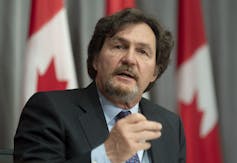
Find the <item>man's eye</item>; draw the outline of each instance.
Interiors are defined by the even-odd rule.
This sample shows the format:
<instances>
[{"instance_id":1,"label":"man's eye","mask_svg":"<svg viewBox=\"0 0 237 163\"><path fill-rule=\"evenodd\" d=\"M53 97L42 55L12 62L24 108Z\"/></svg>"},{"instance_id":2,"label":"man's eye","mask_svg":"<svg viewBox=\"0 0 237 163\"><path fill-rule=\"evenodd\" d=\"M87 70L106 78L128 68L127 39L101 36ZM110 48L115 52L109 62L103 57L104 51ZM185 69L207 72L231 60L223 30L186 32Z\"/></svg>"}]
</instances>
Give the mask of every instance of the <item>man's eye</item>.
<instances>
[{"instance_id":1,"label":"man's eye","mask_svg":"<svg viewBox=\"0 0 237 163\"><path fill-rule=\"evenodd\" d=\"M119 49L125 49L125 46L121 45L115 45L114 48Z\"/></svg>"},{"instance_id":2,"label":"man's eye","mask_svg":"<svg viewBox=\"0 0 237 163\"><path fill-rule=\"evenodd\" d=\"M139 49L137 50L140 54L147 55L149 54L143 49Z\"/></svg>"}]
</instances>

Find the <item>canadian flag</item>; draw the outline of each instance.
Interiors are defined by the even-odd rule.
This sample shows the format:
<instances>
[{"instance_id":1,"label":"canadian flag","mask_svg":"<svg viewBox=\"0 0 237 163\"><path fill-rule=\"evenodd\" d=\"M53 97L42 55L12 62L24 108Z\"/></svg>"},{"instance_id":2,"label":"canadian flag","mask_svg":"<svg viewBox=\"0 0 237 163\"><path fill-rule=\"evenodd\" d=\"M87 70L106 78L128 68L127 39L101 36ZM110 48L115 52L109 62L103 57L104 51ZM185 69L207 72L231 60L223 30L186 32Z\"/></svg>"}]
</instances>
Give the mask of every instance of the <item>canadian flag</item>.
<instances>
[{"instance_id":1,"label":"canadian flag","mask_svg":"<svg viewBox=\"0 0 237 163\"><path fill-rule=\"evenodd\" d=\"M135 6L135 0L106 0L106 15L110 15L121 10L125 8L134 8Z\"/></svg>"},{"instance_id":2,"label":"canadian flag","mask_svg":"<svg viewBox=\"0 0 237 163\"><path fill-rule=\"evenodd\" d=\"M73 88L77 87L77 84L75 70L69 35L67 20L63 2L62 0L31 0L31 13L28 39L26 52L26 56L24 84L24 102L35 92L39 91L43 91L60 89Z\"/></svg>"},{"instance_id":3,"label":"canadian flag","mask_svg":"<svg viewBox=\"0 0 237 163\"><path fill-rule=\"evenodd\" d=\"M179 3L178 32L178 40L177 75L178 83L177 87L178 97L178 104L180 113L184 126L187 144L187 163L221 163L222 159L220 149L218 126L218 119L217 108L213 83L211 64L209 49L205 35L204 26L201 10L201 4L200 0L180 0Z\"/></svg>"}]
</instances>

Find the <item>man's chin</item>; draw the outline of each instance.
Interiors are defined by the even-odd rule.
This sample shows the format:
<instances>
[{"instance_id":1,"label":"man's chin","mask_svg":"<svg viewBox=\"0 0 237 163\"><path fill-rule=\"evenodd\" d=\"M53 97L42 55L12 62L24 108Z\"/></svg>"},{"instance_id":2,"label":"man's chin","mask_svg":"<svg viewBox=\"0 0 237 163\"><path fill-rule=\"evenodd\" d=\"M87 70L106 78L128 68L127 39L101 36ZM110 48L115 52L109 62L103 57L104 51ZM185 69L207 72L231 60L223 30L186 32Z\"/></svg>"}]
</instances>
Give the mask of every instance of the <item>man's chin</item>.
<instances>
[{"instance_id":1,"label":"man's chin","mask_svg":"<svg viewBox=\"0 0 237 163\"><path fill-rule=\"evenodd\" d=\"M119 92L123 92L124 95L129 94L134 92L135 88L135 86L133 85L124 84L121 84L114 86L114 89Z\"/></svg>"},{"instance_id":2,"label":"man's chin","mask_svg":"<svg viewBox=\"0 0 237 163\"><path fill-rule=\"evenodd\" d=\"M111 93L110 94L110 95L121 96L128 96L132 94L136 94L137 91L136 86L132 85L130 85L122 83L109 83L111 84L107 84L106 87L107 92Z\"/></svg>"},{"instance_id":3,"label":"man's chin","mask_svg":"<svg viewBox=\"0 0 237 163\"><path fill-rule=\"evenodd\" d=\"M125 87L117 87L113 89L115 93L116 94L120 96L126 96L133 93L132 89L128 87L127 88Z\"/></svg>"},{"instance_id":4,"label":"man's chin","mask_svg":"<svg viewBox=\"0 0 237 163\"><path fill-rule=\"evenodd\" d=\"M112 86L113 85L116 87L121 87L121 89L132 89L130 88L134 89L132 88L136 87L136 81L131 79L131 80L128 81L124 80L126 81L122 80L113 80Z\"/></svg>"}]
</instances>

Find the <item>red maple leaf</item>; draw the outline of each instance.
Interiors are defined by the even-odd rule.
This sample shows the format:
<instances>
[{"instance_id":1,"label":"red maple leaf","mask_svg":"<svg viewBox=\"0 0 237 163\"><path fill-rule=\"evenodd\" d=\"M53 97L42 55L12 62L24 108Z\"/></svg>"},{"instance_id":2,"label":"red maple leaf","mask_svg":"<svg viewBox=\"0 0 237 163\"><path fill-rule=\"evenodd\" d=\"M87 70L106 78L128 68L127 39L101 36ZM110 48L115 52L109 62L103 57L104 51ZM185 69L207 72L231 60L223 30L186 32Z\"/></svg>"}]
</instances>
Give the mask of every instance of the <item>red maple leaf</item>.
<instances>
[{"instance_id":1,"label":"red maple leaf","mask_svg":"<svg viewBox=\"0 0 237 163\"><path fill-rule=\"evenodd\" d=\"M187 163L221 163L221 157L220 150L218 133L218 129L217 125L204 137L200 135L201 127L201 121L203 117L203 112L198 107L198 98L197 93L196 93L193 98L191 102L192 103L186 104L182 102L179 102L180 113L182 121L183 121L186 139L187 151Z\"/></svg>"},{"instance_id":2,"label":"red maple leaf","mask_svg":"<svg viewBox=\"0 0 237 163\"><path fill-rule=\"evenodd\" d=\"M61 90L66 89L67 85L67 81L61 81L57 79L55 68L54 58L52 58L48 67L45 72L45 73L40 74L39 70L38 69L38 74L37 91L41 91L56 90Z\"/></svg>"}]
</instances>

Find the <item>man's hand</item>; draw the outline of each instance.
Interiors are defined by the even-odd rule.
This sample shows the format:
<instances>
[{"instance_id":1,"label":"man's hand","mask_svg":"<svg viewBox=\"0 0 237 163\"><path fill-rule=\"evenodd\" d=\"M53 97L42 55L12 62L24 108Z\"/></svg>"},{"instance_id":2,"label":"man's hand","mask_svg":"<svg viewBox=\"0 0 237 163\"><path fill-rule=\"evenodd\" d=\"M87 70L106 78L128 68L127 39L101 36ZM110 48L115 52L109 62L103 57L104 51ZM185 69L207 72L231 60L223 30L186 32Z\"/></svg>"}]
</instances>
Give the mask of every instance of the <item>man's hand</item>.
<instances>
[{"instance_id":1,"label":"man's hand","mask_svg":"<svg viewBox=\"0 0 237 163\"><path fill-rule=\"evenodd\" d=\"M162 126L161 124L153 121L148 121L143 115L139 113L135 113L128 116L119 120L112 129L107 140L104 142L105 146L106 152L108 156L112 163L119 163L123 162L127 160L134 155L137 151L141 150L145 150L149 149L152 145L147 141L158 138L161 136L161 132Z\"/></svg>"}]
</instances>

